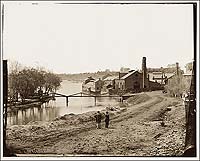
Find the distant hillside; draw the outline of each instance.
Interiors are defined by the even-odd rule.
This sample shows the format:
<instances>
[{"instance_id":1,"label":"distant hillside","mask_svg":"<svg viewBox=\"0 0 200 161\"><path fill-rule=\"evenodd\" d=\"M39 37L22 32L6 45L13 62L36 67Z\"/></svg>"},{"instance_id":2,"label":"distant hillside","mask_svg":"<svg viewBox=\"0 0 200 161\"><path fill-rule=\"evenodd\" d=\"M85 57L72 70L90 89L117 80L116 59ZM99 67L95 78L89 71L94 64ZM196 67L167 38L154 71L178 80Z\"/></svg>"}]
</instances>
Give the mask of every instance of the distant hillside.
<instances>
[{"instance_id":1,"label":"distant hillside","mask_svg":"<svg viewBox=\"0 0 200 161\"><path fill-rule=\"evenodd\" d=\"M115 76L119 75L118 74L118 72L107 72L103 71L101 72L91 73L87 73L71 74L58 74L59 77L63 80L79 81L83 81L84 80L88 77L90 76L96 79L101 78L108 74Z\"/></svg>"}]
</instances>

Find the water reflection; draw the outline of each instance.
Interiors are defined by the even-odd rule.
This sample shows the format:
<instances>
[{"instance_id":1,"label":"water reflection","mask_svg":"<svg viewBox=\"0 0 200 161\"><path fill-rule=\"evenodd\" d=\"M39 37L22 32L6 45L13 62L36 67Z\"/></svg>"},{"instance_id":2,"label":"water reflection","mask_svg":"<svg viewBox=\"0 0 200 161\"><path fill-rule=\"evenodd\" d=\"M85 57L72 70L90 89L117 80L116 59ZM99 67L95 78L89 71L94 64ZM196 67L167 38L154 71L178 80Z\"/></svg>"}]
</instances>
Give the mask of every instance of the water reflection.
<instances>
[{"instance_id":1,"label":"water reflection","mask_svg":"<svg viewBox=\"0 0 200 161\"><path fill-rule=\"evenodd\" d=\"M26 124L32 121L49 121L55 119L58 115L58 109L53 105L55 105L54 101L49 101L51 102L42 105L38 107L33 107L26 109L15 111L9 112L8 115L8 125L21 125Z\"/></svg>"},{"instance_id":2,"label":"water reflection","mask_svg":"<svg viewBox=\"0 0 200 161\"><path fill-rule=\"evenodd\" d=\"M8 125L21 125L26 124L33 121L50 121L58 117L71 113L78 114L93 111L101 110L106 108L106 106L115 106L118 104L118 100L113 98L102 97L102 98L98 97L96 100L96 107L95 104L95 100L93 97L75 98L69 98L69 105L67 108L65 98L59 98L61 97L57 98L56 97L56 101L51 101L47 103L42 104L41 106L15 111L8 113ZM65 94L67 95L79 92L81 91L81 83L74 82L68 81L63 81L61 85L61 89L57 92L60 93Z\"/></svg>"}]
</instances>

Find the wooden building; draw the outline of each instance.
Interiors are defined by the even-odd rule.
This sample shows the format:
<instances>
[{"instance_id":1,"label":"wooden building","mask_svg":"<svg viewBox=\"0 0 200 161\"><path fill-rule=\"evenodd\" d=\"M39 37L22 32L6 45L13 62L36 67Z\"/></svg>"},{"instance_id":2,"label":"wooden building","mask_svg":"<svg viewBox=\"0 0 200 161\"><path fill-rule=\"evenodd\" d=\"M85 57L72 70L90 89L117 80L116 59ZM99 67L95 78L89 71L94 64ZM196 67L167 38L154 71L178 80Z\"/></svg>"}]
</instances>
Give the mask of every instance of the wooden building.
<instances>
[{"instance_id":1,"label":"wooden building","mask_svg":"<svg viewBox=\"0 0 200 161\"><path fill-rule=\"evenodd\" d=\"M109 93L111 92L111 90L115 89L115 79L119 78L116 76L108 75L110 76L104 77L103 82L102 92Z\"/></svg>"},{"instance_id":2,"label":"wooden building","mask_svg":"<svg viewBox=\"0 0 200 161\"><path fill-rule=\"evenodd\" d=\"M103 83L101 79L99 79L95 80L94 78L90 77L89 77L83 82L82 87L82 91L85 92L93 94L100 94L101 92L102 87Z\"/></svg>"}]
</instances>

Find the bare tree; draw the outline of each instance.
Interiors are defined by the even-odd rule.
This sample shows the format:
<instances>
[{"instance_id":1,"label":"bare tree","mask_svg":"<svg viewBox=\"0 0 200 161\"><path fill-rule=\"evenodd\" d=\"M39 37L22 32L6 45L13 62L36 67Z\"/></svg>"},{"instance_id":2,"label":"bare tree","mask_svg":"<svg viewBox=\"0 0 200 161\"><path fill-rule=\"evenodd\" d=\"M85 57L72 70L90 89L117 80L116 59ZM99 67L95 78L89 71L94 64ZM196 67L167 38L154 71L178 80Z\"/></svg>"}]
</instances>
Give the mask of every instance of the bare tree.
<instances>
[{"instance_id":1,"label":"bare tree","mask_svg":"<svg viewBox=\"0 0 200 161\"><path fill-rule=\"evenodd\" d=\"M186 79L182 74L178 74L180 75L176 75L171 78L170 79L165 87L165 88L168 92L169 93L172 95L177 95L179 96L183 94L181 93L187 92L189 91L190 85L190 81L191 81L190 79Z\"/></svg>"}]
</instances>

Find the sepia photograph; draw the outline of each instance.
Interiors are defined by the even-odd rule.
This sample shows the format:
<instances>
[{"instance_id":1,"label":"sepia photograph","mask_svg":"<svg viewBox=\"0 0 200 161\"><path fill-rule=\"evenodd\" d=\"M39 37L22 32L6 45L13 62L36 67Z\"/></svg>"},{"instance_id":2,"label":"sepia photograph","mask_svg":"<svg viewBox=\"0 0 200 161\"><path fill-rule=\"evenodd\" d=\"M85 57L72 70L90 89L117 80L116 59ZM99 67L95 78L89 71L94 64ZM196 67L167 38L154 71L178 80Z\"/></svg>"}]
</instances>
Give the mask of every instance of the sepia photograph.
<instances>
[{"instance_id":1,"label":"sepia photograph","mask_svg":"<svg viewBox=\"0 0 200 161\"><path fill-rule=\"evenodd\" d=\"M199 2L194 0L184 1L136 1L1 1L1 120L1 160L46 160L63 160L114 159L133 160L150 159L199 160L199 35Z\"/></svg>"}]
</instances>

